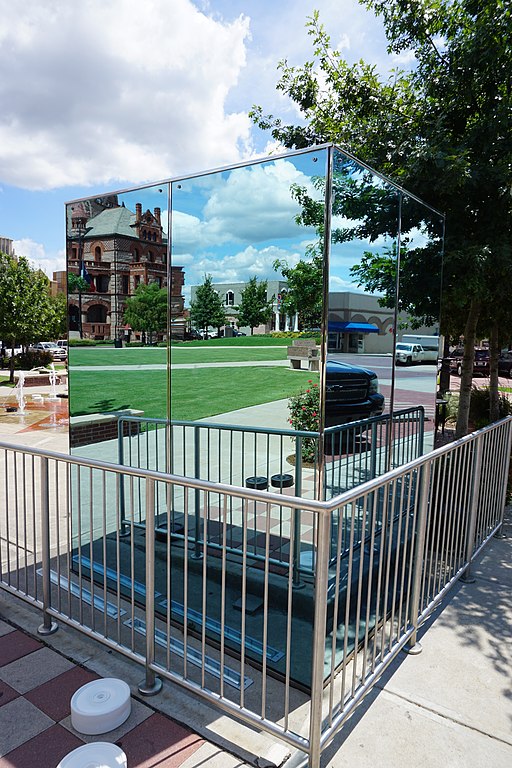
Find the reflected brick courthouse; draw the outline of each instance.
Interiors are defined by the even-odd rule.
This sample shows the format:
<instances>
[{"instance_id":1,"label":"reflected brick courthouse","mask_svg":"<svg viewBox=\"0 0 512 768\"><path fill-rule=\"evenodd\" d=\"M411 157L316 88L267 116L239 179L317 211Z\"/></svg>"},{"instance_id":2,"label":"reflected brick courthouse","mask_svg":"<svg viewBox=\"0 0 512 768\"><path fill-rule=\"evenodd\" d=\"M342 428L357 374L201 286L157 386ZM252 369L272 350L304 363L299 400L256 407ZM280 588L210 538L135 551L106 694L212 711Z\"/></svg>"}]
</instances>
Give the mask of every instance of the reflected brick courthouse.
<instances>
[{"instance_id":1,"label":"reflected brick courthouse","mask_svg":"<svg viewBox=\"0 0 512 768\"><path fill-rule=\"evenodd\" d=\"M78 202L68 207L68 221L67 256L69 273L82 276L88 284L88 290L69 294L69 327L71 336L100 340L139 340L141 333L132 331L123 321L126 300L135 293L138 285L156 282L161 288L170 285L170 309L173 335L182 338L185 330L183 289L184 274L182 266L169 266L167 258L167 235L163 229L161 207L156 205L144 212L141 202L135 202L132 211L115 194ZM165 338L164 332L157 338Z\"/></svg>"}]
</instances>

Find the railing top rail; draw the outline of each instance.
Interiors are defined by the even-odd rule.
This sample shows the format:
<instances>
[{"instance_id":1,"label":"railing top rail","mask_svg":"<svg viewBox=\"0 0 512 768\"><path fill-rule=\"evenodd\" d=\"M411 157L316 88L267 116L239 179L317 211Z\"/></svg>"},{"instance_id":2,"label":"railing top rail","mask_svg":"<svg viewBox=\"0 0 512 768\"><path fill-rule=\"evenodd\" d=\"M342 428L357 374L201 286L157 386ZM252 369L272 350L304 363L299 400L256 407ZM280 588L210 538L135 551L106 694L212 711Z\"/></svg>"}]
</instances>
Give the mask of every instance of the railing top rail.
<instances>
[{"instance_id":1,"label":"railing top rail","mask_svg":"<svg viewBox=\"0 0 512 768\"><path fill-rule=\"evenodd\" d=\"M206 421L192 421L134 416L120 414L119 422L141 423L148 424L160 424L164 426L180 426L200 428L215 428L221 430L229 430L238 432L262 434L279 435L292 437L319 438L319 432L290 429L280 429L267 427L247 426ZM328 434L389 420L391 414L381 414L381 415L326 428L324 433ZM393 419L411 414L424 414L424 407L420 405L393 412Z\"/></svg>"},{"instance_id":2,"label":"railing top rail","mask_svg":"<svg viewBox=\"0 0 512 768\"><path fill-rule=\"evenodd\" d=\"M512 415L452 442L396 468L381 476L368 481L326 501L318 501L237 486L164 473L146 469L142 470L95 459L89 459L0 441L0 449L51 459L72 465L112 472L119 475L147 478L171 484L263 502L270 505L276 505L312 511L321 514L328 513L369 493L444 455L448 454L465 444L477 441L482 435L500 428L504 425L512 422Z\"/></svg>"},{"instance_id":3,"label":"railing top rail","mask_svg":"<svg viewBox=\"0 0 512 768\"><path fill-rule=\"evenodd\" d=\"M141 469L90 458L50 451L32 447L7 443L0 440L0 449L28 455L37 456L71 465L111 472L118 475L138 477L205 491L262 502L271 505L276 505L312 511L321 512L325 505L323 502L245 487L229 485L224 483L204 480L147 469Z\"/></svg>"}]
</instances>

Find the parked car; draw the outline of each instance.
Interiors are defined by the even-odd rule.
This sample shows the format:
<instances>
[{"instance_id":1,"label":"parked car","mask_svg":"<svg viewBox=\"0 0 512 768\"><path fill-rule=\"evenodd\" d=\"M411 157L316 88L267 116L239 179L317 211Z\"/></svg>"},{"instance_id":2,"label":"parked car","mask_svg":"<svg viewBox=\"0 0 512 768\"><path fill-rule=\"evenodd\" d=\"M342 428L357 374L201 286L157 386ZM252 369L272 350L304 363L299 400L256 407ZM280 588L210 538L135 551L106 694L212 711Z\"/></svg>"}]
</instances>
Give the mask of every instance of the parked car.
<instances>
[{"instance_id":1,"label":"parked car","mask_svg":"<svg viewBox=\"0 0 512 768\"><path fill-rule=\"evenodd\" d=\"M4 348L3 349L3 355L6 357L11 357L12 354L14 354L14 357L23 353L21 352L23 351L21 346L15 345L14 350L14 352L10 346L4 346L0 341L0 349Z\"/></svg>"},{"instance_id":2,"label":"parked car","mask_svg":"<svg viewBox=\"0 0 512 768\"><path fill-rule=\"evenodd\" d=\"M395 358L396 364L411 365L414 363L419 363L425 361L425 354L421 345L416 343L408 343L400 342L396 344Z\"/></svg>"},{"instance_id":3,"label":"parked car","mask_svg":"<svg viewBox=\"0 0 512 768\"><path fill-rule=\"evenodd\" d=\"M512 379L512 350L508 350L507 352L503 352L500 356L498 362L498 371L499 375L503 376L507 376Z\"/></svg>"},{"instance_id":4,"label":"parked car","mask_svg":"<svg viewBox=\"0 0 512 768\"><path fill-rule=\"evenodd\" d=\"M65 361L67 358L67 349L60 346L55 342L38 342L31 347L31 349L36 350L50 352L54 360L61 361Z\"/></svg>"},{"instance_id":5,"label":"parked car","mask_svg":"<svg viewBox=\"0 0 512 768\"><path fill-rule=\"evenodd\" d=\"M56 342L57 346L64 348L67 350L68 346L68 340L66 339L61 339Z\"/></svg>"},{"instance_id":6,"label":"parked car","mask_svg":"<svg viewBox=\"0 0 512 768\"><path fill-rule=\"evenodd\" d=\"M473 371L473 376L477 375L488 376L490 371L489 360L489 350L485 348L475 348L475 353ZM456 347L451 353L449 357L450 367L450 371L460 376L462 375L462 365L464 353L463 347Z\"/></svg>"},{"instance_id":7,"label":"parked car","mask_svg":"<svg viewBox=\"0 0 512 768\"><path fill-rule=\"evenodd\" d=\"M326 365L326 390L325 413L325 427L335 426L379 415L383 413L385 398L379 391L379 384L377 374L371 370L335 360L328 359Z\"/></svg>"}]
</instances>

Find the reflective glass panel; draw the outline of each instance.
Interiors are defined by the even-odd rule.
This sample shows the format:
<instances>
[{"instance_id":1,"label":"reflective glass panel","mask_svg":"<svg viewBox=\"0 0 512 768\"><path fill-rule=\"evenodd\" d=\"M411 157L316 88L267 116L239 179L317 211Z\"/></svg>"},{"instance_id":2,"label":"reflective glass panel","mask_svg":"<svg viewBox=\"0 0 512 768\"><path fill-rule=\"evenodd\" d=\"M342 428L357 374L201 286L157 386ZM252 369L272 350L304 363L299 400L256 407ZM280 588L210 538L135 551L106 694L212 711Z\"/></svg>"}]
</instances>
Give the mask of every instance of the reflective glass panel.
<instances>
[{"instance_id":1,"label":"reflective glass panel","mask_svg":"<svg viewBox=\"0 0 512 768\"><path fill-rule=\"evenodd\" d=\"M104 458L117 458L117 448L111 441L117 434L115 419L111 418L111 435L107 426L109 415L123 413L140 416L166 418L168 414L166 341L167 337L168 209L168 184L75 201L67 206L67 256L68 270L70 434L71 447L82 453L80 446L89 446L86 453ZM174 309L183 324L183 298ZM94 433L103 439L93 440Z\"/></svg>"}]
</instances>

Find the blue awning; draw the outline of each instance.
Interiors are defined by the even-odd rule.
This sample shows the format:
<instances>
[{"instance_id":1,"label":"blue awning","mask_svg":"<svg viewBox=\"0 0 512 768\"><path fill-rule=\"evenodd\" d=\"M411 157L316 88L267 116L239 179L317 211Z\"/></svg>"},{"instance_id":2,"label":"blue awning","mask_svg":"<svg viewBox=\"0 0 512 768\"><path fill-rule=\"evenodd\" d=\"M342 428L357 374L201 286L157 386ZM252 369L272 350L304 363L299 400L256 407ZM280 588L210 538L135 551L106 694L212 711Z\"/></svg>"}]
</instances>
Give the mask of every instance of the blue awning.
<instances>
[{"instance_id":1,"label":"blue awning","mask_svg":"<svg viewBox=\"0 0 512 768\"><path fill-rule=\"evenodd\" d=\"M379 333L379 329L374 324L361 322L342 322L332 321L328 323L328 332L342 332L365 333Z\"/></svg>"}]
</instances>

